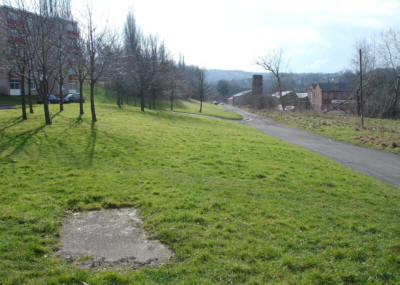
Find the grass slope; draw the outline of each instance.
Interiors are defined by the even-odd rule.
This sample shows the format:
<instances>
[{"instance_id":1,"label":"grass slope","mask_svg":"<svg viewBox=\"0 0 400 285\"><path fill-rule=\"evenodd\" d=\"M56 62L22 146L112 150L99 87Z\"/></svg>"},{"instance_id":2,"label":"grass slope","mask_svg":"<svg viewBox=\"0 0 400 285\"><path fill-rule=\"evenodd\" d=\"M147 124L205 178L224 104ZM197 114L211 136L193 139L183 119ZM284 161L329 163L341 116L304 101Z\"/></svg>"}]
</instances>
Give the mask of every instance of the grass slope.
<instances>
[{"instance_id":1,"label":"grass slope","mask_svg":"<svg viewBox=\"0 0 400 285\"><path fill-rule=\"evenodd\" d=\"M229 112L222 106L217 106L211 103L203 102L203 106L202 113L199 112L200 105L200 101L191 99L189 100L177 100L174 104L174 110L178 112L182 112L207 115L230 119L243 119L240 115L233 113ZM102 88L96 88L96 102L104 103L115 104L117 100L116 93ZM0 96L0 105L6 105L10 104L15 105L16 110L21 104L21 96ZM166 101L158 101L156 104L156 108L160 110L170 111L170 103ZM131 97L127 104L125 96L123 99L123 104L130 106L139 106L139 100L133 100ZM89 94L89 86L86 85L84 88L84 94ZM37 96L33 96L33 103L36 104ZM89 101L89 97L87 96L86 100ZM26 97L26 103L28 100ZM146 108L148 105L146 103Z\"/></svg>"},{"instance_id":2,"label":"grass slope","mask_svg":"<svg viewBox=\"0 0 400 285\"><path fill-rule=\"evenodd\" d=\"M278 122L302 129L323 136L337 140L346 142L357 145L390 152L400 154L400 120L394 120L369 118L365 118L365 129L361 129L360 118L354 116L346 115L325 114L318 112L291 112L269 111L260 111L250 110L253 112L272 118Z\"/></svg>"},{"instance_id":3,"label":"grass slope","mask_svg":"<svg viewBox=\"0 0 400 285\"><path fill-rule=\"evenodd\" d=\"M78 104L65 105L65 112L57 113L58 106L51 106L54 125L44 126L41 108L27 121L20 121L18 110L0 111L0 284L80 284L80 280L92 284L202 284L237 283L302 284L381 283L396 284L400 282L400 190L350 170L322 157L263 134L251 128L230 122L158 111L139 112L138 108L127 106L120 110L114 105L99 103L97 107L99 121L92 126L88 107L85 103L86 113L82 118L78 117ZM56 257L60 222L74 211L121 207L134 206L139 209L147 230L169 246L175 253L173 259L163 267L113 271L89 271L78 269Z\"/></svg>"},{"instance_id":4,"label":"grass slope","mask_svg":"<svg viewBox=\"0 0 400 285\"><path fill-rule=\"evenodd\" d=\"M199 111L200 105L200 101L192 99L188 100L176 100L174 103L174 111L190 113L207 115L225 118L230 119L242 119L242 116L228 111L222 106L218 106L207 102L203 102L203 108L201 114ZM96 90L98 101L105 103L116 104L116 94L110 91L101 88L97 88ZM156 105L156 109L161 110L170 111L170 102L166 101L157 101ZM139 106L139 100L135 100L131 99L126 104L126 98L124 98L124 104L131 106ZM88 86L86 86L84 92L85 94L89 93ZM146 103L146 108L148 105Z\"/></svg>"},{"instance_id":5,"label":"grass slope","mask_svg":"<svg viewBox=\"0 0 400 285\"><path fill-rule=\"evenodd\" d=\"M225 118L232 119L238 119L239 121L243 117L238 114L227 111L223 106L216 105L205 102L203 102L203 108L201 114L199 111L200 105L200 101L194 100L192 99L187 101L183 100L177 100L175 108L174 106L174 111L180 112L184 112L188 113L208 115ZM169 110L169 105L166 104L163 109Z\"/></svg>"}]
</instances>

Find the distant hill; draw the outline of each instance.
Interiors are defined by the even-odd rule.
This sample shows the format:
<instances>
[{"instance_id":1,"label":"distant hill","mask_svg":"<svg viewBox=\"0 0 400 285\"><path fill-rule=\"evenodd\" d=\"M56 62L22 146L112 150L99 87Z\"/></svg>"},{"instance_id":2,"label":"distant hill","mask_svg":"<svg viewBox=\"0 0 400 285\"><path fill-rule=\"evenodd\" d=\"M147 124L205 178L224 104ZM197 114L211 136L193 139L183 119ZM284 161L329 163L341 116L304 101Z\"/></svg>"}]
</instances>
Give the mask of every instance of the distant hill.
<instances>
[{"instance_id":1,"label":"distant hill","mask_svg":"<svg viewBox=\"0 0 400 285\"><path fill-rule=\"evenodd\" d=\"M247 80L252 78L253 74L261 74L265 76L267 74L265 73L256 73L248 72L240 70L229 70L209 69L211 70L206 70L206 77L208 82L212 84L217 82L220 80L234 81Z\"/></svg>"},{"instance_id":2,"label":"distant hill","mask_svg":"<svg viewBox=\"0 0 400 285\"><path fill-rule=\"evenodd\" d=\"M294 90L300 92L306 91L311 84L316 82L323 83L342 83L347 84L353 81L355 75L350 72L338 72L336 73L282 73L281 81L283 89ZM215 84L220 80L228 80L231 84L236 86L235 91L242 91L251 88L251 79L254 74L259 74L263 75L264 87L264 92L270 93L275 91L275 81L271 74L272 73L256 73L239 70L225 70L211 69L206 71L206 77L208 82L213 85Z\"/></svg>"}]
</instances>

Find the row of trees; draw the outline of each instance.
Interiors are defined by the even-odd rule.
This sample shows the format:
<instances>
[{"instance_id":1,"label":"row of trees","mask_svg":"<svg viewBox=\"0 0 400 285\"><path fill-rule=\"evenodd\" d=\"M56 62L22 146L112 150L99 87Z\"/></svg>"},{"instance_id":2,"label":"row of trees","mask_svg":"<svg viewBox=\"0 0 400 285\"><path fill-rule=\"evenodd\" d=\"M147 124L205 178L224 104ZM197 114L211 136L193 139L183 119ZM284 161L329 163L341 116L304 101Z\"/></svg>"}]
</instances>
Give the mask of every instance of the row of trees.
<instances>
[{"instance_id":1,"label":"row of trees","mask_svg":"<svg viewBox=\"0 0 400 285\"><path fill-rule=\"evenodd\" d=\"M182 55L177 63L168 51L164 43L155 36L147 36L143 34L137 26L133 13L129 12L127 16L122 35L122 40L113 47L113 59L111 64L105 77L108 83L107 87L113 90L117 93L117 103L119 107L131 100L135 103L139 102L142 112L145 108L154 109L157 107L156 103L160 100L169 100L170 104L170 109L173 110L176 99L183 99L194 98L200 100L200 113L202 110L202 103L204 100L207 87L204 70L194 66L187 66Z\"/></svg>"},{"instance_id":2,"label":"row of trees","mask_svg":"<svg viewBox=\"0 0 400 285\"><path fill-rule=\"evenodd\" d=\"M357 113L360 114L363 110L366 116L377 117L400 118L400 30L388 29L376 35L358 41L356 45L357 52L355 52L352 63L354 72L356 75L353 84L354 95L357 102ZM362 54L361 69L363 77L362 86L364 100L361 105L360 91L361 89L359 78L360 64L359 50Z\"/></svg>"},{"instance_id":3,"label":"row of trees","mask_svg":"<svg viewBox=\"0 0 400 285\"><path fill-rule=\"evenodd\" d=\"M121 37L106 28L100 28L94 21L92 9L87 6L78 29L78 24L71 15L69 0L57 1L30 1L28 6L24 0L16 0L7 2L9 13L13 19L7 18L4 23L0 23L6 33L15 32L15 37L9 44L16 52L4 59L2 65L6 66L11 62L14 69L14 74L20 78L22 111L22 118L27 120L25 96L26 92L25 87L27 81L29 110L33 114L31 80L35 84L37 92L43 102L46 125L52 123L48 103L48 96L54 89L58 89L60 100L60 111L63 111L63 89L67 76L74 74L78 80L81 99L79 112L81 116L84 112L83 103L83 85L88 83L90 90L90 101L92 121L97 122L94 90L99 81L103 81L118 94L116 103L121 107L125 98L127 103L130 99L140 102L141 110L145 110L146 106L151 109L156 108L156 102L160 99L169 99L172 109L177 98L195 98L200 100L200 113L207 86L203 69L193 66L186 66L182 56L176 63L161 40L154 36L145 36L138 28L132 11L128 14Z\"/></svg>"}]
</instances>

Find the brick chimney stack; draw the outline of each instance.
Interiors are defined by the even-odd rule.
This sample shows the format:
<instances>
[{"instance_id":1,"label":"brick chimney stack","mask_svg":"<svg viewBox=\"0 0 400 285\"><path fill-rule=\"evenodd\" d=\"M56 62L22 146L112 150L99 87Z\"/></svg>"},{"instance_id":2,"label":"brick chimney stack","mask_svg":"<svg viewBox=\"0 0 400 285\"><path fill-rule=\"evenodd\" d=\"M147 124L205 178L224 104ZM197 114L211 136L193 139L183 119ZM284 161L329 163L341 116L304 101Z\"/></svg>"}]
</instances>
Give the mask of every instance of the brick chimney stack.
<instances>
[{"instance_id":1,"label":"brick chimney stack","mask_svg":"<svg viewBox=\"0 0 400 285\"><path fill-rule=\"evenodd\" d=\"M261 75L253 75L252 84L252 95L262 95L263 91L263 76Z\"/></svg>"}]
</instances>

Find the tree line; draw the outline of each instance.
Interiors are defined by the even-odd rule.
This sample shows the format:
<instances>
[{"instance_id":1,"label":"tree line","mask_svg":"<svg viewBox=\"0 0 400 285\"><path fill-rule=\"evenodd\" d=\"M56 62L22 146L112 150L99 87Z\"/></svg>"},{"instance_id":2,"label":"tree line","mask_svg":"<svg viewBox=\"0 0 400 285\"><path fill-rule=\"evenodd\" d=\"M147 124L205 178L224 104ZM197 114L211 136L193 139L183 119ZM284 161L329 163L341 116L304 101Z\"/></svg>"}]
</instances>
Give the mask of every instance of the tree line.
<instances>
[{"instance_id":1,"label":"tree line","mask_svg":"<svg viewBox=\"0 0 400 285\"><path fill-rule=\"evenodd\" d=\"M164 42L157 37L152 35L145 35L138 27L132 10L127 15L121 36L122 40L117 42L112 49L113 59L107 73L104 77L106 83L106 87L116 92L117 96L117 103L120 108L125 103L133 101L135 105L139 104L142 112L145 108L152 109L156 109L158 100L169 101L170 109L173 110L176 100L194 98L200 101L199 111L202 112L202 103L205 99L206 93L208 86L205 80L205 71L196 66L189 66L185 64L184 56L180 56L176 62L166 47Z\"/></svg>"},{"instance_id":2,"label":"tree line","mask_svg":"<svg viewBox=\"0 0 400 285\"><path fill-rule=\"evenodd\" d=\"M60 111L63 111L63 86L72 70L79 84L80 100L79 114L84 115L83 100L83 87L86 83L89 87L91 117L93 122L97 121L95 102L95 88L100 82L117 93L117 103L119 107L131 100L140 104L141 112L147 109L155 109L158 100L168 100L172 111L176 100L192 98L200 100L199 110L201 113L208 86L205 79L204 70L196 66L187 66L182 55L176 62L162 40L152 35L145 35L137 26L133 12L128 13L123 29L120 33L111 30L106 27L100 27L94 20L93 9L88 6L83 11L79 25L71 13L69 0L57 1L44 1L34 0L27 3L22 0L7 1L8 16L0 24L7 34L16 33L14 40L9 42L9 50L14 49L12 56L3 56L2 66L12 64L13 72L20 78L21 94L22 118L27 119L27 104L30 113L34 113L31 86L33 81L39 97L42 99L46 124L52 124L48 103L49 96L54 88L58 87ZM25 90L26 83L29 88ZM25 102L27 94L28 102Z\"/></svg>"},{"instance_id":3,"label":"tree line","mask_svg":"<svg viewBox=\"0 0 400 285\"><path fill-rule=\"evenodd\" d=\"M354 75L352 83L353 92L357 103L356 113L360 114L362 109L366 116L373 117L400 118L400 30L392 29L388 29L367 38L362 39L357 42L352 62L352 70ZM362 87L363 92L364 102L361 102L360 93ZM360 70L362 73L362 86L360 83ZM360 63L360 50L362 54L361 66Z\"/></svg>"}]
</instances>

